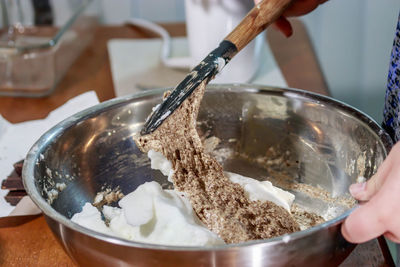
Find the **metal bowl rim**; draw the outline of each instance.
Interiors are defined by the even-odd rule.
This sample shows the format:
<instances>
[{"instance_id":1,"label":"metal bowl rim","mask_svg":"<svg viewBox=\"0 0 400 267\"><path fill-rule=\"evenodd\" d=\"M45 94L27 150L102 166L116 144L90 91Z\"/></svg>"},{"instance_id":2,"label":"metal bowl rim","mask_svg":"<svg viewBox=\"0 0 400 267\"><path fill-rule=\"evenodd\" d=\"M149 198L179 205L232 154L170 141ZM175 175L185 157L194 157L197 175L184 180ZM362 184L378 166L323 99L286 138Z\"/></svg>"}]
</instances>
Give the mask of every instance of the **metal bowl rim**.
<instances>
[{"instance_id":1,"label":"metal bowl rim","mask_svg":"<svg viewBox=\"0 0 400 267\"><path fill-rule=\"evenodd\" d=\"M152 244L132 241L100 233L84 227L72 222L71 220L60 214L45 201L36 189L35 185L34 172L36 162L40 159L41 152L52 139L61 134L67 129L77 123L104 111L111 107L126 103L136 99L159 94L173 88L159 88L112 99L88 108L73 115L58 123L39 138L29 151L24 162L22 177L24 186L28 194L36 205L40 208L45 215L66 227L99 240L123 246L175 251L209 251L224 250L259 245L273 245L279 243L286 243L312 234L324 228L334 226L340 224L356 207L350 209L339 216L324 223L302 231L298 231L290 234L265 240L257 240L249 241L237 244L228 244L213 246L173 246ZM252 84L212 84L207 86L207 90L225 89L229 91L234 90L239 92L260 93L277 93L284 97L297 98L313 102L320 104L324 103L329 104L353 116L369 126L369 127L380 139L386 151L386 156L393 144L389 135L372 118L361 111L345 103L330 97L299 89L276 87Z\"/></svg>"}]
</instances>

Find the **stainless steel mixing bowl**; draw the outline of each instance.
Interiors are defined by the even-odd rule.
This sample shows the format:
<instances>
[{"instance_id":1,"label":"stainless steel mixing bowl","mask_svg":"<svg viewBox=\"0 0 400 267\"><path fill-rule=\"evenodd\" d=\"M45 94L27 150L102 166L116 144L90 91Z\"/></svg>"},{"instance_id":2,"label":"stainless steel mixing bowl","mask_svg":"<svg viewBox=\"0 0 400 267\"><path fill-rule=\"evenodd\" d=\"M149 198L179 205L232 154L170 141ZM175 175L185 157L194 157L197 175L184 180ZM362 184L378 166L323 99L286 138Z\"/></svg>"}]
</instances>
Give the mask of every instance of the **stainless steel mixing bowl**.
<instances>
[{"instance_id":1,"label":"stainless steel mixing bowl","mask_svg":"<svg viewBox=\"0 0 400 267\"><path fill-rule=\"evenodd\" d=\"M324 224L283 237L237 244L211 247L179 247L145 244L104 235L82 227L68 220L74 213L79 212L85 202L92 202L97 192L107 188L115 189L119 187L125 195L144 182L155 180L165 184L166 180L159 172L150 169L147 157L138 150L132 138L133 134L139 131L152 107L161 101L162 90L152 90L102 103L79 113L58 124L40 138L27 155L23 170L23 181L29 195L42 210L49 226L66 251L75 261L83 266L183 266L307 266L322 266L337 265L350 253L353 246L345 241L340 234L340 224L351 210L338 204L334 206L337 216ZM347 188L360 175L370 177L384 159L391 145L390 138L374 121L360 112L333 99L303 91L250 85L219 85L208 86L199 115L199 130L206 136L216 136L222 140L217 148L226 170L244 174L249 177L274 179L274 173L283 173L295 182L318 186L328 191L332 197L348 196ZM318 212L322 213L333 206L296 191L296 203ZM256 159L270 157L280 164L270 164ZM62 182L66 185L65 190L59 191Z\"/></svg>"}]
</instances>

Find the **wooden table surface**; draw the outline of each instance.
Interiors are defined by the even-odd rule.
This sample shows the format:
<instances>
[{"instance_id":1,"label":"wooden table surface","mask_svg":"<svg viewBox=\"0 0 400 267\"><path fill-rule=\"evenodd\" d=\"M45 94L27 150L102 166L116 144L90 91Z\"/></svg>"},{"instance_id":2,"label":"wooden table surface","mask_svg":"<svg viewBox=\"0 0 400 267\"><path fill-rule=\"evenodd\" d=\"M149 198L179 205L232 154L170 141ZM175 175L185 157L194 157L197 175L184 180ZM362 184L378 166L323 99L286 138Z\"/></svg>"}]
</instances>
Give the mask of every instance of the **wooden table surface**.
<instances>
[{"instance_id":1,"label":"wooden table surface","mask_svg":"<svg viewBox=\"0 0 400 267\"><path fill-rule=\"evenodd\" d=\"M154 37L149 33L137 28L122 26L100 26L95 33L94 40L80 56L72 66L58 85L54 93L47 97L34 99L28 98L0 97L0 114L10 122L15 123L29 120L45 118L49 112L60 106L68 100L84 92L91 90L95 90L101 102L115 97L110 69L110 65L106 45L108 40L114 38L149 38ZM25 224L17 227L0 228L0 266L75 266L52 234L45 221L43 215ZM273 30L269 31L267 38L276 60L287 82L289 87L305 89L327 95L329 92L304 27L301 23L295 21L294 28L295 35L288 40L277 32ZM346 261L348 266L355 264L359 266L371 262L375 262L374 266L380 266L385 265L384 259L376 241L369 242L369 248L358 247L359 253L354 256L354 252ZM172 36L185 36L185 28L183 24L165 24L164 26Z\"/></svg>"}]
</instances>

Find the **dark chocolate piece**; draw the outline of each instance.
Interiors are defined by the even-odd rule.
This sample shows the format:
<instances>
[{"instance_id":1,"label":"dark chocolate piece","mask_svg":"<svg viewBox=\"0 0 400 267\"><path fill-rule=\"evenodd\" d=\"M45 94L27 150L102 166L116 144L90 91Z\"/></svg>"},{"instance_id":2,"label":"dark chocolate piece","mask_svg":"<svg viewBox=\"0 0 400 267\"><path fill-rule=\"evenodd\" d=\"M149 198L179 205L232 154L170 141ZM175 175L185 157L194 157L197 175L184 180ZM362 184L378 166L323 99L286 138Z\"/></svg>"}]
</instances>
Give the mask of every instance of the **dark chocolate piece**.
<instances>
[{"instance_id":1,"label":"dark chocolate piece","mask_svg":"<svg viewBox=\"0 0 400 267\"><path fill-rule=\"evenodd\" d=\"M14 170L12 172L7 178L3 180L1 185L1 189L6 190L10 190L10 192L4 197L6 201L10 203L12 205L17 205L20 200L27 194L24 188L21 175L22 173L23 164L24 160L22 160L12 165L14 166Z\"/></svg>"},{"instance_id":2,"label":"dark chocolate piece","mask_svg":"<svg viewBox=\"0 0 400 267\"><path fill-rule=\"evenodd\" d=\"M16 191L11 191L4 197L7 202L11 204L10 205L14 206L17 205L22 198L27 195L26 191L24 190L14 190Z\"/></svg>"},{"instance_id":3,"label":"dark chocolate piece","mask_svg":"<svg viewBox=\"0 0 400 267\"><path fill-rule=\"evenodd\" d=\"M6 179L2 181L1 189L6 190L25 190L23 185L22 178L20 175L19 177L15 170L11 173L11 175L6 178Z\"/></svg>"},{"instance_id":4,"label":"dark chocolate piece","mask_svg":"<svg viewBox=\"0 0 400 267\"><path fill-rule=\"evenodd\" d=\"M23 169L24 160L22 160L18 162L13 164L14 169L19 176L23 175L22 174L22 167Z\"/></svg>"}]
</instances>

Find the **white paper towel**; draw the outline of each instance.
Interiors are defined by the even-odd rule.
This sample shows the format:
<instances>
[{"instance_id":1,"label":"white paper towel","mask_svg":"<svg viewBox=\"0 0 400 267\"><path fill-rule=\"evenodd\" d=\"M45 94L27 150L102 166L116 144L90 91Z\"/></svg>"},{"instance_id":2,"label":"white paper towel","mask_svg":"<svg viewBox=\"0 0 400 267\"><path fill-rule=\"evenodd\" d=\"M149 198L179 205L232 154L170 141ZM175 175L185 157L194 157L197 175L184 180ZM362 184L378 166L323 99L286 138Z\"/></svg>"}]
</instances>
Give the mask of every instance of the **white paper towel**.
<instances>
[{"instance_id":1,"label":"white paper towel","mask_svg":"<svg viewBox=\"0 0 400 267\"><path fill-rule=\"evenodd\" d=\"M96 93L91 91L80 95L70 100L60 107L53 111L44 119L24 122L15 124L11 124L0 115L0 180L5 179L13 170L13 164L19 160L24 159L29 150L39 137L56 124L66 118L82 110L99 103ZM5 201L4 197L8 192L8 190L0 190L0 217L7 216L14 208Z\"/></svg>"}]
</instances>

